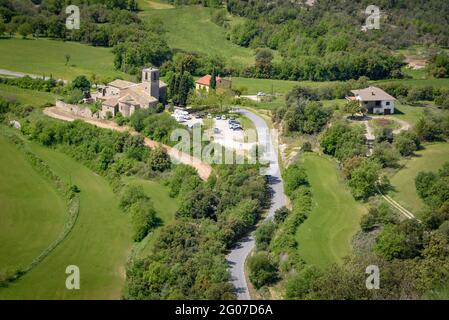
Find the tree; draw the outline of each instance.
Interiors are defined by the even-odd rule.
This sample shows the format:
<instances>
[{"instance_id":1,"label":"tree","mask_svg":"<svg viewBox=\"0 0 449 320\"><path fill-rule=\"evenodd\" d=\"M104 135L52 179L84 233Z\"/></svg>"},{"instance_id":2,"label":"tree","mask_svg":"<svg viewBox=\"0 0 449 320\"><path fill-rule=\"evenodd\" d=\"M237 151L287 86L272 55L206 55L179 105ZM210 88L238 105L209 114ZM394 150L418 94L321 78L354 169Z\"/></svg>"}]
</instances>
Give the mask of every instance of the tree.
<instances>
[{"instance_id":1,"label":"tree","mask_svg":"<svg viewBox=\"0 0 449 320\"><path fill-rule=\"evenodd\" d=\"M403 252L404 248L403 244L406 240L405 236L401 233L397 232L397 228L393 225L387 225L379 236L375 245L374 250L386 259L391 260L395 258L400 258Z\"/></svg>"},{"instance_id":2,"label":"tree","mask_svg":"<svg viewBox=\"0 0 449 320\"><path fill-rule=\"evenodd\" d=\"M201 187L191 191L187 196L186 196L177 212L177 216L184 217L190 217L195 219L208 218L215 220L216 218L216 212L219 201L214 191L212 191Z\"/></svg>"},{"instance_id":3,"label":"tree","mask_svg":"<svg viewBox=\"0 0 449 320\"><path fill-rule=\"evenodd\" d=\"M125 187L120 198L120 202L119 204L121 209L128 211L132 205L140 200L146 200L150 199L146 195L142 186L130 185Z\"/></svg>"},{"instance_id":4,"label":"tree","mask_svg":"<svg viewBox=\"0 0 449 320\"><path fill-rule=\"evenodd\" d=\"M215 90L217 86L217 79L216 79L217 77L215 68L213 68L211 77L210 82L210 88Z\"/></svg>"},{"instance_id":5,"label":"tree","mask_svg":"<svg viewBox=\"0 0 449 320\"><path fill-rule=\"evenodd\" d=\"M32 26L28 23L22 23L18 28L18 32L22 37L24 39L33 32Z\"/></svg>"},{"instance_id":6,"label":"tree","mask_svg":"<svg viewBox=\"0 0 449 320\"><path fill-rule=\"evenodd\" d=\"M399 152L402 156L409 156L413 155L414 152L417 151L420 145L420 142L416 135L412 133L408 133L404 132L394 137L394 145L395 147Z\"/></svg>"},{"instance_id":7,"label":"tree","mask_svg":"<svg viewBox=\"0 0 449 320\"><path fill-rule=\"evenodd\" d=\"M239 97L244 94L248 91L247 87L242 86L240 87L233 87L232 90L237 97Z\"/></svg>"},{"instance_id":8,"label":"tree","mask_svg":"<svg viewBox=\"0 0 449 320\"><path fill-rule=\"evenodd\" d=\"M77 76L72 82L72 88L81 90L82 91L90 91L91 85L91 84L88 79L83 75L79 75L81 76Z\"/></svg>"},{"instance_id":9,"label":"tree","mask_svg":"<svg viewBox=\"0 0 449 320\"><path fill-rule=\"evenodd\" d=\"M255 61L256 71L259 77L265 78L269 78L271 76L272 72L272 66L273 54L270 49L261 48L256 50L256 54Z\"/></svg>"},{"instance_id":10,"label":"tree","mask_svg":"<svg viewBox=\"0 0 449 320\"><path fill-rule=\"evenodd\" d=\"M145 238L148 233L155 227L159 224L159 220L156 215L156 211L154 210L152 202L148 199L139 199L138 201L132 204L129 210L131 217L132 224L133 228L133 240L138 242Z\"/></svg>"},{"instance_id":11,"label":"tree","mask_svg":"<svg viewBox=\"0 0 449 320\"><path fill-rule=\"evenodd\" d=\"M253 255L248 258L249 279L250 279L256 289L260 289L262 286L270 284L274 282L277 278L277 269L275 265L267 253L261 252Z\"/></svg>"},{"instance_id":12,"label":"tree","mask_svg":"<svg viewBox=\"0 0 449 320\"><path fill-rule=\"evenodd\" d=\"M2 37L4 33L5 33L7 29L6 30L6 26L3 19L0 16L0 37Z\"/></svg>"},{"instance_id":13,"label":"tree","mask_svg":"<svg viewBox=\"0 0 449 320\"><path fill-rule=\"evenodd\" d=\"M170 157L166 151L166 150L161 147L157 147L151 151L148 161L148 163L150 167L153 171L157 171L162 172L170 168L171 166L171 162Z\"/></svg>"},{"instance_id":14,"label":"tree","mask_svg":"<svg viewBox=\"0 0 449 320\"><path fill-rule=\"evenodd\" d=\"M363 216L360 225L363 231L368 232L376 228L389 224L397 224L399 221L395 214L387 204L382 204L376 207L371 207L366 215Z\"/></svg>"},{"instance_id":15,"label":"tree","mask_svg":"<svg viewBox=\"0 0 449 320\"><path fill-rule=\"evenodd\" d=\"M99 80L98 76L94 73L92 73L90 77L90 82L97 88Z\"/></svg>"},{"instance_id":16,"label":"tree","mask_svg":"<svg viewBox=\"0 0 449 320\"><path fill-rule=\"evenodd\" d=\"M257 229L255 233L255 238L258 251L259 250L267 250L269 246L271 240L273 236L276 229L276 225L271 221L266 221Z\"/></svg>"},{"instance_id":17,"label":"tree","mask_svg":"<svg viewBox=\"0 0 449 320\"><path fill-rule=\"evenodd\" d=\"M423 248L424 229L422 225L415 220L406 220L397 225L386 225L380 235L378 236L374 250L388 260L397 259L412 259L420 255Z\"/></svg>"},{"instance_id":18,"label":"tree","mask_svg":"<svg viewBox=\"0 0 449 320\"><path fill-rule=\"evenodd\" d=\"M170 98L173 99L178 95L179 83L177 74L172 74L172 75L169 82L169 91L168 93Z\"/></svg>"},{"instance_id":19,"label":"tree","mask_svg":"<svg viewBox=\"0 0 449 320\"><path fill-rule=\"evenodd\" d=\"M184 72L184 73L181 77L179 84L179 93L178 91L179 98L179 105L184 106L187 104L187 101L189 93L192 88L194 88L194 84L193 77L188 72Z\"/></svg>"},{"instance_id":20,"label":"tree","mask_svg":"<svg viewBox=\"0 0 449 320\"><path fill-rule=\"evenodd\" d=\"M360 102L356 100L352 100L350 101L349 101L344 105L343 110L347 113L351 114L351 117L354 117L354 114L359 113L363 110L362 109L360 105Z\"/></svg>"},{"instance_id":21,"label":"tree","mask_svg":"<svg viewBox=\"0 0 449 320\"><path fill-rule=\"evenodd\" d=\"M65 65L67 66L71 58L70 54L66 54L65 57Z\"/></svg>"},{"instance_id":22,"label":"tree","mask_svg":"<svg viewBox=\"0 0 449 320\"><path fill-rule=\"evenodd\" d=\"M290 211L287 207L283 206L275 211L274 220L276 224L280 224L281 223L286 219L290 212Z\"/></svg>"},{"instance_id":23,"label":"tree","mask_svg":"<svg viewBox=\"0 0 449 320\"><path fill-rule=\"evenodd\" d=\"M285 169L284 174L284 181L286 193L289 195L293 194L294 191L301 186L306 185L308 185L308 181L307 176L305 169L301 167L297 164L296 163L292 165Z\"/></svg>"},{"instance_id":24,"label":"tree","mask_svg":"<svg viewBox=\"0 0 449 320\"><path fill-rule=\"evenodd\" d=\"M351 178L349 182L349 186L353 195L357 199L367 199L368 197L377 193L377 184L379 180L379 173L381 172L382 166L376 160L365 159L358 167L354 169L351 175Z\"/></svg>"}]
</instances>

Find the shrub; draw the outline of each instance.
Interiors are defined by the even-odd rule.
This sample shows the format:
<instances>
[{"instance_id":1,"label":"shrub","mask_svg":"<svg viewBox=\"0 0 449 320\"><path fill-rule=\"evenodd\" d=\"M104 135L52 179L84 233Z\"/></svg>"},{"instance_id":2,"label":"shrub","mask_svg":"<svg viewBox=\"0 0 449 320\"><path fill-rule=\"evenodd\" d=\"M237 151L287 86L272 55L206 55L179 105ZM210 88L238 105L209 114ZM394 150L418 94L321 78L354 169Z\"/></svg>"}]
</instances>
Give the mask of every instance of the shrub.
<instances>
[{"instance_id":1,"label":"shrub","mask_svg":"<svg viewBox=\"0 0 449 320\"><path fill-rule=\"evenodd\" d=\"M291 196L294 190L295 190L300 186L304 185L308 185L307 175L305 169L299 166L299 164L294 164L285 169L284 174L284 184L287 195Z\"/></svg>"},{"instance_id":2,"label":"shrub","mask_svg":"<svg viewBox=\"0 0 449 320\"><path fill-rule=\"evenodd\" d=\"M132 225L133 229L133 240L138 242L145 238L150 231L159 224L159 220L156 215L152 202L148 199L139 199L137 202L133 203L129 209L131 216Z\"/></svg>"},{"instance_id":3,"label":"shrub","mask_svg":"<svg viewBox=\"0 0 449 320\"><path fill-rule=\"evenodd\" d=\"M258 251L259 250L267 250L276 229L276 225L271 221L266 221L256 230L255 234L255 238Z\"/></svg>"},{"instance_id":4,"label":"shrub","mask_svg":"<svg viewBox=\"0 0 449 320\"><path fill-rule=\"evenodd\" d=\"M124 189L120 198L120 202L119 204L121 208L125 210L129 210L132 205L140 200L147 200L149 199L146 195L144 191L142 186L130 185Z\"/></svg>"},{"instance_id":5,"label":"shrub","mask_svg":"<svg viewBox=\"0 0 449 320\"><path fill-rule=\"evenodd\" d=\"M273 283L277 278L277 270L276 266L272 261L268 254L263 252L259 252L248 258L248 263L247 261L249 272L249 277L252 283L257 290L264 286Z\"/></svg>"},{"instance_id":6,"label":"shrub","mask_svg":"<svg viewBox=\"0 0 449 320\"><path fill-rule=\"evenodd\" d=\"M149 155L148 162L149 167L150 166L151 170L156 171L162 172L171 168L171 162L170 157L167 153L166 150L161 147L157 147L157 148L151 150L150 157Z\"/></svg>"}]
</instances>

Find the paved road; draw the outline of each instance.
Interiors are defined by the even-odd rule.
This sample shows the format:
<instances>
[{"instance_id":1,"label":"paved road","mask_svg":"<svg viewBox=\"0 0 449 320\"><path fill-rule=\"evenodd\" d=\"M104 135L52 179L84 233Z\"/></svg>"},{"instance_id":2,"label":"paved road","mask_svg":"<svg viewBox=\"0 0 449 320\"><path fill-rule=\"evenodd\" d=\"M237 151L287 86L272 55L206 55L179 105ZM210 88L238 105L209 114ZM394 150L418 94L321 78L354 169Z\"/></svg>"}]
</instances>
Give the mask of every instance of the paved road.
<instances>
[{"instance_id":1,"label":"paved road","mask_svg":"<svg viewBox=\"0 0 449 320\"><path fill-rule=\"evenodd\" d=\"M255 124L259 139L259 143L269 152L264 152L263 159L269 161L269 169L262 174L268 175L269 183L272 193L272 203L267 214L266 219L272 219L276 210L286 204L286 198L284 193L284 189L278 161L277 146L273 141L268 127L265 121L257 115L247 110L241 109L236 110L251 120ZM245 260L255 246L254 236L250 234L235 245L227 257L231 278L231 283L236 287L237 296L239 300L247 300L251 299L247 284L244 270Z\"/></svg>"},{"instance_id":2,"label":"paved road","mask_svg":"<svg viewBox=\"0 0 449 320\"><path fill-rule=\"evenodd\" d=\"M8 76L13 77L23 77L28 76L34 79L41 79L44 77L35 74L25 73L8 70L4 69L0 69L0 75ZM59 79L55 79L58 81L62 81L67 84L67 80ZM44 80L50 79L50 77L45 76Z\"/></svg>"}]
</instances>

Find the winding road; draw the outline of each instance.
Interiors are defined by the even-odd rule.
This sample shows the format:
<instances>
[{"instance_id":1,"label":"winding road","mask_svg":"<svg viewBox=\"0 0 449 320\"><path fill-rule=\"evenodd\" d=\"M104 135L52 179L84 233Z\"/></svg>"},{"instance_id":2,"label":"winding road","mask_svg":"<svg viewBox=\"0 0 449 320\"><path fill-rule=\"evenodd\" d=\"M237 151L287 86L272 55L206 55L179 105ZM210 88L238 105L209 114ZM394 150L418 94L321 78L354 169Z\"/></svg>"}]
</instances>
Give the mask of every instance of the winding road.
<instances>
[{"instance_id":1,"label":"winding road","mask_svg":"<svg viewBox=\"0 0 449 320\"><path fill-rule=\"evenodd\" d=\"M286 205L286 198L278 160L278 153L268 126L263 118L250 111L243 109L237 109L236 111L251 120L256 128L259 140L259 145L262 145L264 151L261 159L269 162L268 171L261 173L268 176L269 184L271 189L272 197L271 205L267 213L266 219L272 219L276 210ZM231 278L231 282L236 289L237 297L240 300L251 300L245 274L245 263L246 259L255 246L255 242L253 234L249 234L234 246L227 257Z\"/></svg>"}]
</instances>

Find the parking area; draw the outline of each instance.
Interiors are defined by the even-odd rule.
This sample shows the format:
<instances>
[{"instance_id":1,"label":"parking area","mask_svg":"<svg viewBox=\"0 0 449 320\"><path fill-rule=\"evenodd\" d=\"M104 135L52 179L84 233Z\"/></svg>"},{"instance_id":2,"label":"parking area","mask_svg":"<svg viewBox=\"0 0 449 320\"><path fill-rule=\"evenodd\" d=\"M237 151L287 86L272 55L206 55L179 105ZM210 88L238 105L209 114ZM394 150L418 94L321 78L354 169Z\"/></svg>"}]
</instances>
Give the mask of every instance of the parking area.
<instances>
[{"instance_id":1,"label":"parking area","mask_svg":"<svg viewBox=\"0 0 449 320\"><path fill-rule=\"evenodd\" d=\"M193 126L197 125L197 124L202 126L203 124L203 119L195 116L195 115L190 114L186 111L180 110L181 109L176 109L172 116L173 117L180 123L187 126L189 128L193 128Z\"/></svg>"},{"instance_id":2,"label":"parking area","mask_svg":"<svg viewBox=\"0 0 449 320\"><path fill-rule=\"evenodd\" d=\"M245 142L245 132L242 130L232 130L229 126L228 120L221 120L214 119L214 128L219 130L214 130L213 135L215 142L220 144L227 148L245 151L248 151L256 145L256 142Z\"/></svg>"}]
</instances>

